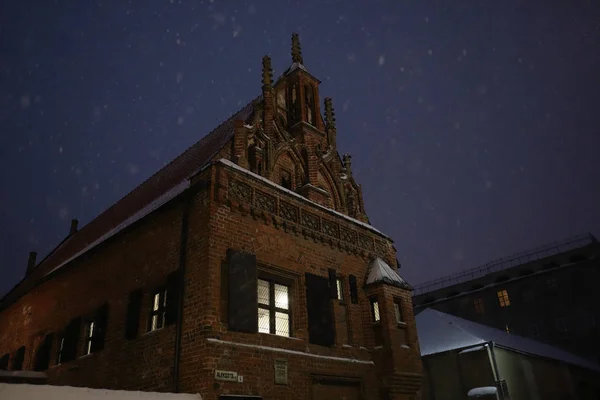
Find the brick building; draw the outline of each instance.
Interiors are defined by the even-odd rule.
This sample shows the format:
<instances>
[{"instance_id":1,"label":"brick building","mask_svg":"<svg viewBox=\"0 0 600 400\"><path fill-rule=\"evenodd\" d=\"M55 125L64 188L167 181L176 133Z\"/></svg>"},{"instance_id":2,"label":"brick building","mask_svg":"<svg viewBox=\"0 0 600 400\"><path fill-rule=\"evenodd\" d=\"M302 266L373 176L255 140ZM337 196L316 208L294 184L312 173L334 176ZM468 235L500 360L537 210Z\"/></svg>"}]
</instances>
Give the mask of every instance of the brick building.
<instances>
[{"instance_id":1,"label":"brick building","mask_svg":"<svg viewBox=\"0 0 600 400\"><path fill-rule=\"evenodd\" d=\"M421 285L415 288L413 301L415 306L415 313L430 308L553 345L596 361L600 361L600 345L597 339L600 335L600 307L594 292L595 283L600 279L600 244L594 236L588 234L571 238L489 263L483 266Z\"/></svg>"},{"instance_id":2,"label":"brick building","mask_svg":"<svg viewBox=\"0 0 600 400\"><path fill-rule=\"evenodd\" d=\"M32 253L25 278L0 302L0 369L46 370L50 384L119 389L200 393L204 399L227 399L227 395L271 399L414 399L421 384L421 363L409 286L397 272L395 251L391 239L371 226L365 212L361 188L353 179L350 155L339 156L336 146L336 126L331 98L324 101L324 118L320 111L319 81L304 66L297 35L292 36L292 65L274 82L269 57L263 57L262 94L79 231L75 220L67 237L38 264Z\"/></svg>"}]
</instances>

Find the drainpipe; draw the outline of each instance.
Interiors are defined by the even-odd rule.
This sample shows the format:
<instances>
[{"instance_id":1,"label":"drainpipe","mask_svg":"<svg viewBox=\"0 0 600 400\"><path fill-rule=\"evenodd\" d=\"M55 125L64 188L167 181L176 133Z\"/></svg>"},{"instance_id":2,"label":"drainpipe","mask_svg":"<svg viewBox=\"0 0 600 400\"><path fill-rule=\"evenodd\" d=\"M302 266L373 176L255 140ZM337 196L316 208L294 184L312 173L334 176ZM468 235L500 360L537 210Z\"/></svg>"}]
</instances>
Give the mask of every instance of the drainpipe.
<instances>
[{"instance_id":1,"label":"drainpipe","mask_svg":"<svg viewBox=\"0 0 600 400\"><path fill-rule=\"evenodd\" d=\"M489 353L492 363L492 367L495 375L496 381L496 382L500 382L501 378L500 377L497 363L495 355L494 344L493 340L489 342L487 342L489 349ZM501 387L500 387L498 392L502 392L502 399L504 395L504 394Z\"/></svg>"},{"instance_id":2,"label":"drainpipe","mask_svg":"<svg viewBox=\"0 0 600 400\"><path fill-rule=\"evenodd\" d=\"M189 217L194 195L199 191L188 188L184 195L185 198L181 224L179 265L178 269L179 273L178 279L179 293L175 341L173 380L173 389L174 393L179 393L180 360L181 356L181 344L184 301L186 264L187 254L188 231L189 221Z\"/></svg>"}]
</instances>

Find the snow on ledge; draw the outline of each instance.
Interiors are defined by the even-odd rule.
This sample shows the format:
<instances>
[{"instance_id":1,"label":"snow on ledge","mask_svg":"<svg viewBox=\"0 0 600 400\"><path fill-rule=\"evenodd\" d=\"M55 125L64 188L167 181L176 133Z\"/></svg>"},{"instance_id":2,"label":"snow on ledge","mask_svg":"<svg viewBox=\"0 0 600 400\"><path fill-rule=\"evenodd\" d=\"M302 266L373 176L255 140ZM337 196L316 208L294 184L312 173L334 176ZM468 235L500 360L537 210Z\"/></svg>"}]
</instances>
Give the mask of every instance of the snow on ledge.
<instances>
[{"instance_id":1,"label":"snow on ledge","mask_svg":"<svg viewBox=\"0 0 600 400\"><path fill-rule=\"evenodd\" d=\"M38 378L43 379L47 378L47 377L46 373L42 372L30 371L14 371L0 370L0 377L4 377L27 378Z\"/></svg>"},{"instance_id":2,"label":"snow on ledge","mask_svg":"<svg viewBox=\"0 0 600 400\"><path fill-rule=\"evenodd\" d=\"M42 385L20 384L12 384L0 383L0 398L5 399L34 400L100 400L104 399L109 400L202 400L201 396L197 394L169 393L147 392L118 390L98 389L93 389L81 387Z\"/></svg>"},{"instance_id":3,"label":"snow on ledge","mask_svg":"<svg viewBox=\"0 0 600 400\"><path fill-rule=\"evenodd\" d=\"M372 365L375 363L372 361L362 360L351 358L340 357L319 355L317 354L307 353L300 351L286 349L282 348L272 347L260 345L255 345L235 342L227 341L222 340L213 338L207 338L206 340L211 343L235 346L262 350L282 353L316 358L337 361L353 363L366 364Z\"/></svg>"},{"instance_id":4,"label":"snow on ledge","mask_svg":"<svg viewBox=\"0 0 600 400\"><path fill-rule=\"evenodd\" d=\"M489 387L480 387L471 389L468 393L468 397L476 397L483 396L496 395L497 393L497 388L492 386L487 386Z\"/></svg>"},{"instance_id":5,"label":"snow on ledge","mask_svg":"<svg viewBox=\"0 0 600 400\"><path fill-rule=\"evenodd\" d=\"M354 218L350 217L330 208L323 206L308 199L293 191L280 186L273 182L263 177L243 168L229 160L225 159L219 159L217 162L232 168L239 172L250 176L280 191L282 191L302 201L306 202L327 212L332 213L351 222L378 234L386 238L391 240L389 237L370 225Z\"/></svg>"},{"instance_id":6,"label":"snow on ledge","mask_svg":"<svg viewBox=\"0 0 600 400\"><path fill-rule=\"evenodd\" d=\"M134 214L112 229L107 232L99 238L71 257L47 273L46 276L51 274L62 267L113 236L162 206L180 194L189 187L190 183L189 179L186 179L163 194L139 210Z\"/></svg>"}]
</instances>

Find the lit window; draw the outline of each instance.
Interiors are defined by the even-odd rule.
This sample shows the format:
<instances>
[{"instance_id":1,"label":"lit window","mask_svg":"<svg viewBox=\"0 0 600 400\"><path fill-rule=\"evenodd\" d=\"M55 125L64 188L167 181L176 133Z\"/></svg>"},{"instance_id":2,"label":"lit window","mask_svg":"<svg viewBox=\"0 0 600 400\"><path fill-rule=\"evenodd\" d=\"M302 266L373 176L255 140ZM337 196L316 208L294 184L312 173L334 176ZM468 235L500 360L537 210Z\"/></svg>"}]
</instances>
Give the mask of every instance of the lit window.
<instances>
[{"instance_id":1,"label":"lit window","mask_svg":"<svg viewBox=\"0 0 600 400\"><path fill-rule=\"evenodd\" d=\"M394 312L396 321L398 324L402 324L403 322L402 312L401 301L400 299L395 299L394 302Z\"/></svg>"},{"instance_id":2,"label":"lit window","mask_svg":"<svg viewBox=\"0 0 600 400\"><path fill-rule=\"evenodd\" d=\"M289 287L284 285L261 279L259 279L257 287L258 295L258 331L262 333L269 333L289 337L291 320L289 306Z\"/></svg>"},{"instance_id":3,"label":"lit window","mask_svg":"<svg viewBox=\"0 0 600 400\"><path fill-rule=\"evenodd\" d=\"M377 300L373 299L374 300L371 300L372 309L372 313L373 321L375 322L379 322L380 320L380 312L379 305Z\"/></svg>"},{"instance_id":4,"label":"lit window","mask_svg":"<svg viewBox=\"0 0 600 400\"><path fill-rule=\"evenodd\" d=\"M59 340L59 344L58 348L56 364L59 365L61 364L63 356L65 340L64 334L63 336L61 336Z\"/></svg>"},{"instance_id":5,"label":"lit window","mask_svg":"<svg viewBox=\"0 0 600 400\"><path fill-rule=\"evenodd\" d=\"M505 325L505 331L508 333L510 333L510 329L508 325Z\"/></svg>"},{"instance_id":6,"label":"lit window","mask_svg":"<svg viewBox=\"0 0 600 400\"><path fill-rule=\"evenodd\" d=\"M502 291L498 291L497 294L499 302L500 307L506 307L510 306L510 301L509 296L507 290L500 290Z\"/></svg>"},{"instance_id":7,"label":"lit window","mask_svg":"<svg viewBox=\"0 0 600 400\"><path fill-rule=\"evenodd\" d=\"M92 343L94 339L95 329L95 323L94 321L90 321L87 325L86 330L85 344L84 351L84 355L88 355L91 354L92 350Z\"/></svg>"},{"instance_id":8,"label":"lit window","mask_svg":"<svg viewBox=\"0 0 600 400\"><path fill-rule=\"evenodd\" d=\"M476 313L479 314L484 314L485 311L484 306L483 299L481 298L478 298L474 299L474 308Z\"/></svg>"},{"instance_id":9,"label":"lit window","mask_svg":"<svg viewBox=\"0 0 600 400\"><path fill-rule=\"evenodd\" d=\"M343 287L341 278L337 278L336 280L337 294L337 299L341 301L342 300L344 300Z\"/></svg>"},{"instance_id":10,"label":"lit window","mask_svg":"<svg viewBox=\"0 0 600 400\"><path fill-rule=\"evenodd\" d=\"M167 289L162 288L153 292L151 299L151 308L148 323L148 330L149 332L157 330L163 328L165 324L166 305L167 297Z\"/></svg>"}]
</instances>

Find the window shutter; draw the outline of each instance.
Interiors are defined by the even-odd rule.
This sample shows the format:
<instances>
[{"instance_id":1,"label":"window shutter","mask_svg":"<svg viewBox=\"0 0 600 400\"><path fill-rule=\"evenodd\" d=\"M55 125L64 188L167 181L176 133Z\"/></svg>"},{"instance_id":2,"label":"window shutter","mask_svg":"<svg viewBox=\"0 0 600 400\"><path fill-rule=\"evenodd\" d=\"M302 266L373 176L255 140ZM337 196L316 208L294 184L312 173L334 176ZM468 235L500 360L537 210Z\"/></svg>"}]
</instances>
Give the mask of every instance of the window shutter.
<instances>
[{"instance_id":1,"label":"window shutter","mask_svg":"<svg viewBox=\"0 0 600 400\"><path fill-rule=\"evenodd\" d=\"M8 370L9 361L10 357L10 354L4 354L0 359L0 370Z\"/></svg>"},{"instance_id":2,"label":"window shutter","mask_svg":"<svg viewBox=\"0 0 600 400\"><path fill-rule=\"evenodd\" d=\"M141 306L143 293L141 289L138 289L130 292L127 310L125 333L125 337L128 341L136 338L138 334L140 318Z\"/></svg>"},{"instance_id":3,"label":"window shutter","mask_svg":"<svg viewBox=\"0 0 600 400\"><path fill-rule=\"evenodd\" d=\"M12 369L14 371L18 371L22 370L23 363L24 361L25 352L25 348L26 347L22 346L16 352L15 356L13 360Z\"/></svg>"},{"instance_id":4,"label":"window shutter","mask_svg":"<svg viewBox=\"0 0 600 400\"><path fill-rule=\"evenodd\" d=\"M108 314L109 308L108 303L104 303L103 305L99 307L94 318L95 325L93 339L92 337L91 350L93 352L98 351L103 349L106 336L107 325L108 319Z\"/></svg>"},{"instance_id":5,"label":"window shutter","mask_svg":"<svg viewBox=\"0 0 600 400\"><path fill-rule=\"evenodd\" d=\"M229 268L228 326L229 330L239 332L254 333L258 332L258 324L257 273L256 256L247 252L241 251L236 251L229 249L228 254Z\"/></svg>"},{"instance_id":6,"label":"window shutter","mask_svg":"<svg viewBox=\"0 0 600 400\"><path fill-rule=\"evenodd\" d=\"M176 270L168 275L166 288L167 292L166 299L166 306L165 325L171 325L177 322L177 318L179 305L179 295L180 291L179 280L179 270Z\"/></svg>"},{"instance_id":7,"label":"window shutter","mask_svg":"<svg viewBox=\"0 0 600 400\"><path fill-rule=\"evenodd\" d=\"M306 290L309 336L310 343L326 346L333 346L335 340L334 327L331 309L330 292L328 279L312 274L306 273Z\"/></svg>"},{"instance_id":8,"label":"window shutter","mask_svg":"<svg viewBox=\"0 0 600 400\"><path fill-rule=\"evenodd\" d=\"M40 345L37 351L35 360L34 371L44 371L48 369L50 360L50 355L54 338L54 334L50 333L45 336L43 341Z\"/></svg>"},{"instance_id":9,"label":"window shutter","mask_svg":"<svg viewBox=\"0 0 600 400\"><path fill-rule=\"evenodd\" d=\"M65 362L70 361L75 359L77 355L77 349L80 336L81 322L81 317L76 317L70 321L65 330L64 342L63 349L63 353L61 362Z\"/></svg>"},{"instance_id":10,"label":"window shutter","mask_svg":"<svg viewBox=\"0 0 600 400\"><path fill-rule=\"evenodd\" d=\"M332 299L337 299L337 278L335 269L329 268L328 270L328 274L329 282L328 280L329 288L329 297Z\"/></svg>"},{"instance_id":11,"label":"window shutter","mask_svg":"<svg viewBox=\"0 0 600 400\"><path fill-rule=\"evenodd\" d=\"M358 293L357 280L356 276L352 275L349 275L350 294L351 298L351 303L353 304L357 304L358 302Z\"/></svg>"}]
</instances>

